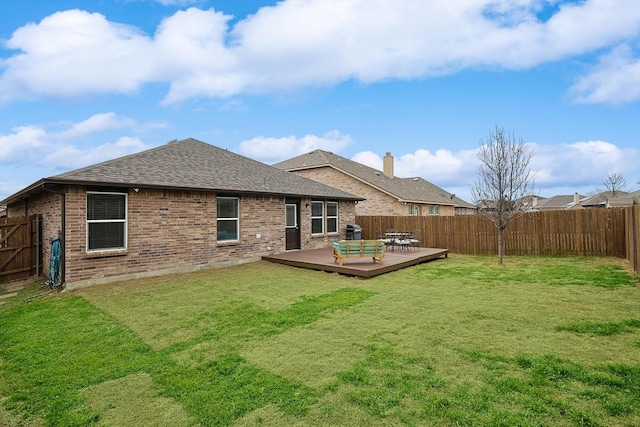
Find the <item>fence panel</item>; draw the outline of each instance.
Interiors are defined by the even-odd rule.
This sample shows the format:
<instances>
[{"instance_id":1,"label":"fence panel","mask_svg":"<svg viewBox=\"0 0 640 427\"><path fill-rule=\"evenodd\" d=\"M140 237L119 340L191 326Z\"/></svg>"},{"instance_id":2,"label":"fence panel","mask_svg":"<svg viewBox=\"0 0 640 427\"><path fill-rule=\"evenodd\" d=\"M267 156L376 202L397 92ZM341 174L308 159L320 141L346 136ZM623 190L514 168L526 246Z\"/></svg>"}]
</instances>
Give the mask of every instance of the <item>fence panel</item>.
<instances>
[{"instance_id":1,"label":"fence panel","mask_svg":"<svg viewBox=\"0 0 640 427\"><path fill-rule=\"evenodd\" d=\"M626 239L625 240L627 257L636 273L640 274L640 205L635 205L625 209L625 223L626 227L625 234Z\"/></svg>"},{"instance_id":2,"label":"fence panel","mask_svg":"<svg viewBox=\"0 0 640 427\"><path fill-rule=\"evenodd\" d=\"M3 282L25 278L40 274L42 270L41 249L42 244L40 236L41 224L41 217L38 215L31 216L6 218L0 219L0 282Z\"/></svg>"},{"instance_id":3,"label":"fence panel","mask_svg":"<svg viewBox=\"0 0 640 427\"><path fill-rule=\"evenodd\" d=\"M638 209L634 210L635 215L625 214L624 207L610 209L591 209L524 213L513 219L504 232L504 254L509 255L525 254L540 255L609 256L626 258L629 251L629 237L624 236L629 227L625 222L629 223L633 217L638 223ZM405 231L421 230L421 245L427 247L446 248L455 253L474 254L497 254L497 231L492 222L482 215L463 216L402 217L392 216L357 216L356 221L362 228L362 238L371 239L381 236L388 228Z\"/></svg>"}]
</instances>

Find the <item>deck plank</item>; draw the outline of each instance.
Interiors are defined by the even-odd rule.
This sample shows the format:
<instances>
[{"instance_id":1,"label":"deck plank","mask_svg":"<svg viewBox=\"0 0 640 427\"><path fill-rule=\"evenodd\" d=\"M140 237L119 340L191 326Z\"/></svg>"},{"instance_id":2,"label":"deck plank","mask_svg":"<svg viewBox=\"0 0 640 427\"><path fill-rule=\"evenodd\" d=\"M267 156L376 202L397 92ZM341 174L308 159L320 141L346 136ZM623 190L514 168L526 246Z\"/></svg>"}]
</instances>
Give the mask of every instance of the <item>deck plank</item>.
<instances>
[{"instance_id":1,"label":"deck plank","mask_svg":"<svg viewBox=\"0 0 640 427\"><path fill-rule=\"evenodd\" d=\"M357 258L346 258L342 266L334 263L332 247L318 249L289 251L262 257L263 260L297 267L337 273L368 278L422 263L435 259L448 256L449 250L440 248L413 248L409 251L385 251L384 264L372 261L371 257Z\"/></svg>"}]
</instances>

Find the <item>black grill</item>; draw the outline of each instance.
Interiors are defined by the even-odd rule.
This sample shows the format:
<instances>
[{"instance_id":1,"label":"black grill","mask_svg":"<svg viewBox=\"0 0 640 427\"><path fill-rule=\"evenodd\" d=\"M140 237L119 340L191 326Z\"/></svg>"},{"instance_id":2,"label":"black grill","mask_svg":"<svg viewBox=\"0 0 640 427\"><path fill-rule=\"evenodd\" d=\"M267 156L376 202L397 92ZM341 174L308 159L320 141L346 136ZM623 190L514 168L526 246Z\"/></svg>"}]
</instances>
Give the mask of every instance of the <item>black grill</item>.
<instances>
[{"instance_id":1,"label":"black grill","mask_svg":"<svg viewBox=\"0 0 640 427\"><path fill-rule=\"evenodd\" d=\"M357 224L347 224L346 229L346 238L349 240L360 240L362 239L361 234L361 226Z\"/></svg>"}]
</instances>

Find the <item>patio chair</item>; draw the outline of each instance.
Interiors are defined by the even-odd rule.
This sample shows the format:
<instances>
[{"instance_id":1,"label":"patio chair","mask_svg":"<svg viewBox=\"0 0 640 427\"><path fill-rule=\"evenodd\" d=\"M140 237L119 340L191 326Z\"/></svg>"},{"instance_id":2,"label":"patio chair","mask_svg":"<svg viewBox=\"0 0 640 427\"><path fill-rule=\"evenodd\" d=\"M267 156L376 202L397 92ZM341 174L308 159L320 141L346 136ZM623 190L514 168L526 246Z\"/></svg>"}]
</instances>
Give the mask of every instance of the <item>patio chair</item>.
<instances>
[{"instance_id":1,"label":"patio chair","mask_svg":"<svg viewBox=\"0 0 640 427\"><path fill-rule=\"evenodd\" d=\"M397 245L400 249L401 250L410 250L411 244L410 239L410 235L408 234L405 235L403 232L403 235L395 239L395 245Z\"/></svg>"},{"instance_id":2,"label":"patio chair","mask_svg":"<svg viewBox=\"0 0 640 427\"><path fill-rule=\"evenodd\" d=\"M393 236L389 234L392 233L397 233L396 229L387 229L383 238L386 248L391 247L392 250L396 240L396 237Z\"/></svg>"},{"instance_id":3,"label":"patio chair","mask_svg":"<svg viewBox=\"0 0 640 427\"><path fill-rule=\"evenodd\" d=\"M411 248L412 247L416 247L417 249L420 245L421 230L418 229L413 232L409 239Z\"/></svg>"}]
</instances>

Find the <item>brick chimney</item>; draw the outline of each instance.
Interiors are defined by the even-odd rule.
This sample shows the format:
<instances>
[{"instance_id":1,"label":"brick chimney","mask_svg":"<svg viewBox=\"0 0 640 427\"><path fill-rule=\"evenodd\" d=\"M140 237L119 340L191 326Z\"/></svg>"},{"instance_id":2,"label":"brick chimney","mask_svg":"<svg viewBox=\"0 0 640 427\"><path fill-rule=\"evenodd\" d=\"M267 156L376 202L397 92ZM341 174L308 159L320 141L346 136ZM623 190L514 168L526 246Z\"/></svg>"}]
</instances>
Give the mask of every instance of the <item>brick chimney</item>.
<instances>
[{"instance_id":1,"label":"brick chimney","mask_svg":"<svg viewBox=\"0 0 640 427\"><path fill-rule=\"evenodd\" d=\"M385 176L392 178L394 177L394 159L390 152L387 152L384 158L383 159L383 172Z\"/></svg>"}]
</instances>

